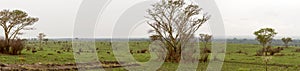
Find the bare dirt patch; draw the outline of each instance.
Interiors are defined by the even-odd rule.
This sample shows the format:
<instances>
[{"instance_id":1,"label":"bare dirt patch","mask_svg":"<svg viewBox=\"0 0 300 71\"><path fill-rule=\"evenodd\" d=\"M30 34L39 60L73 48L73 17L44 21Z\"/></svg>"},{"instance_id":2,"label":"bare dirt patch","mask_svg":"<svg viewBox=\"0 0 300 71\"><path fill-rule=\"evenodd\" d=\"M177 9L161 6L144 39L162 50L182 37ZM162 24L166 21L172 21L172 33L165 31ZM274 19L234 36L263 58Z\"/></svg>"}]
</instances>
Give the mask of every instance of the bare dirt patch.
<instances>
[{"instance_id":1,"label":"bare dirt patch","mask_svg":"<svg viewBox=\"0 0 300 71\"><path fill-rule=\"evenodd\" d=\"M107 68L116 68L130 66L139 66L139 64L131 63L127 63L121 62L119 63L115 61L102 61L104 62L100 62L103 64L95 63L80 63L74 64L76 63L64 64L43 64L39 63L33 64L4 64L0 63L0 71L72 71L80 69L78 68L85 69L90 69ZM124 66L120 65L122 64L126 65Z\"/></svg>"}]
</instances>

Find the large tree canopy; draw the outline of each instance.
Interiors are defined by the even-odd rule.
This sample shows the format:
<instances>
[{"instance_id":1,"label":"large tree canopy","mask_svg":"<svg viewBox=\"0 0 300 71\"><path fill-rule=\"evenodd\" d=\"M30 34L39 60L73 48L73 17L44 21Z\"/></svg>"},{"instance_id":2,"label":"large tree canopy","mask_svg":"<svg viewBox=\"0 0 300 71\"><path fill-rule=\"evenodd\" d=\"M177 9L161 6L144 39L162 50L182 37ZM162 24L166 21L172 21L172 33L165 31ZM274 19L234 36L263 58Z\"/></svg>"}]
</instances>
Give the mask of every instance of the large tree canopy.
<instances>
[{"instance_id":1,"label":"large tree canopy","mask_svg":"<svg viewBox=\"0 0 300 71\"><path fill-rule=\"evenodd\" d=\"M24 30L31 30L33 29L28 26L32 25L39 20L38 18L30 17L26 12L19 10L11 10L13 11L7 10L4 10L0 11L0 26L3 28L5 40L4 46L0 48L0 51L5 53L9 52L9 48L11 43L9 42L12 40L16 40L17 36L18 35L23 34L19 31Z\"/></svg>"},{"instance_id":2,"label":"large tree canopy","mask_svg":"<svg viewBox=\"0 0 300 71\"><path fill-rule=\"evenodd\" d=\"M38 19L38 18L31 17L30 18L26 12L19 10L15 10L11 11L7 10L4 10L0 12L0 26L3 28L5 36L5 39L15 39L16 37L16 35L20 34L20 31L24 29L29 29L25 27L28 26L32 25L39 20Z\"/></svg>"},{"instance_id":3,"label":"large tree canopy","mask_svg":"<svg viewBox=\"0 0 300 71\"><path fill-rule=\"evenodd\" d=\"M184 43L188 41L193 37L195 32L209 19L209 15L208 17L207 14L201 14L202 8L201 9L198 5L192 4L188 4L183 0L161 0L161 2L158 2L152 5L154 7L148 10L147 9L148 14L147 18L149 19L148 24L155 30L153 30L156 34L156 35L161 37L160 41L162 41L164 45L166 45L169 52L168 51L167 61L174 62L178 62L180 57L182 47Z\"/></svg>"}]
</instances>

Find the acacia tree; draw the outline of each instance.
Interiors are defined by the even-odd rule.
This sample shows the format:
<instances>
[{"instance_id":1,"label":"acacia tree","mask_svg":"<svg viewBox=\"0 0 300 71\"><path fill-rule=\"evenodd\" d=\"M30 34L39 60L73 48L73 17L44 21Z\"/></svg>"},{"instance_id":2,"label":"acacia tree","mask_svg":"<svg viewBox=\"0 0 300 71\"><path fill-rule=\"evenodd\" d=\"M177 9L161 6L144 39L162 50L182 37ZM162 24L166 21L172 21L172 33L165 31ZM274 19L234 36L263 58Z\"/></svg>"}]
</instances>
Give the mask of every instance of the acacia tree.
<instances>
[{"instance_id":1,"label":"acacia tree","mask_svg":"<svg viewBox=\"0 0 300 71\"><path fill-rule=\"evenodd\" d=\"M41 51L42 49L42 45L41 47L42 43L42 42L44 38L45 37L47 36L43 33L39 33L38 36L37 36L39 41L40 45L39 44Z\"/></svg>"},{"instance_id":2,"label":"acacia tree","mask_svg":"<svg viewBox=\"0 0 300 71\"><path fill-rule=\"evenodd\" d=\"M207 44L211 41L212 37L212 35L206 34L199 34L200 36L200 41L204 43L204 47L207 48Z\"/></svg>"},{"instance_id":3,"label":"acacia tree","mask_svg":"<svg viewBox=\"0 0 300 71\"><path fill-rule=\"evenodd\" d=\"M165 45L168 51L166 59L166 62L178 62L180 61L181 53L181 47L182 49L184 43L188 41L192 38L194 33L209 19L209 15L208 17L207 14L201 14L199 13L203 10L197 5L191 4L187 4L182 0L161 0L161 2L157 2L151 6L154 7L147 10L148 16L145 17L149 19L147 23L153 28L156 35L161 37L160 41Z\"/></svg>"},{"instance_id":4,"label":"acacia tree","mask_svg":"<svg viewBox=\"0 0 300 71\"><path fill-rule=\"evenodd\" d=\"M290 42L292 42L292 38L288 37L280 39L282 40L286 48L288 48L289 45L287 44Z\"/></svg>"},{"instance_id":5,"label":"acacia tree","mask_svg":"<svg viewBox=\"0 0 300 71\"><path fill-rule=\"evenodd\" d=\"M263 28L259 30L255 32L254 31L254 35L256 35L256 40L260 42L259 43L263 46L263 52L265 52L265 56L267 56L267 50L266 46L272 45L271 44L271 43L273 39L273 37L277 34L274 29L270 28Z\"/></svg>"},{"instance_id":6,"label":"acacia tree","mask_svg":"<svg viewBox=\"0 0 300 71\"><path fill-rule=\"evenodd\" d=\"M19 10L12 10L14 11L7 10L3 10L1 11L0 12L0 26L3 28L5 40L4 46L0 51L5 53L9 52L10 42L11 40L15 40L17 35L21 34L20 31L23 30L32 30L32 28L28 28L28 26L30 26L34 24L34 23L38 21L38 18L30 17L26 12Z\"/></svg>"}]
</instances>

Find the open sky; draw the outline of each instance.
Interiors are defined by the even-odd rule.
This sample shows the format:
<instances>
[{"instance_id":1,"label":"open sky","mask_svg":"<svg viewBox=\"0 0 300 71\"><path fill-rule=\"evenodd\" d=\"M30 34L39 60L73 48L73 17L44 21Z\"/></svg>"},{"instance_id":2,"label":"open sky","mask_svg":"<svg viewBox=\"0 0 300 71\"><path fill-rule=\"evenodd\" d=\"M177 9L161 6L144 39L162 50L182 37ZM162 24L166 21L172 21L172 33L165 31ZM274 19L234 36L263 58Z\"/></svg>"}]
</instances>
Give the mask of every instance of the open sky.
<instances>
[{"instance_id":1,"label":"open sky","mask_svg":"<svg viewBox=\"0 0 300 71\"><path fill-rule=\"evenodd\" d=\"M279 33L277 38L286 37L291 37L298 38L300 35L299 29L300 23L299 17L300 15L300 0L215 0L219 8L222 15L225 27L226 34L229 38L233 37L250 38L254 38L253 32L261 28L268 27L274 28ZM37 36L39 32L43 32L50 38L59 38L72 37L73 33L74 25L77 12L81 4L82 0L0 0L0 10L7 9L13 10L17 9L25 11L31 16L40 18L40 20L33 26L38 29L31 31L27 31L20 37L28 37L32 38ZM97 30L96 36L99 38L107 38L111 37L114 25L113 23L104 23L100 26L96 26ZM141 25L136 28L133 32L131 36L134 37L140 37L138 38L144 37L146 38L150 35L146 32L151 28L146 24L145 25ZM202 26L198 33L210 33L207 23L206 25ZM126 4L137 0L112 0L112 2L118 2L123 3L125 7ZM113 4L107 7L114 6L114 4ZM0 35L4 35L3 34L2 30ZM123 12L121 11L114 11L117 12Z\"/></svg>"}]
</instances>

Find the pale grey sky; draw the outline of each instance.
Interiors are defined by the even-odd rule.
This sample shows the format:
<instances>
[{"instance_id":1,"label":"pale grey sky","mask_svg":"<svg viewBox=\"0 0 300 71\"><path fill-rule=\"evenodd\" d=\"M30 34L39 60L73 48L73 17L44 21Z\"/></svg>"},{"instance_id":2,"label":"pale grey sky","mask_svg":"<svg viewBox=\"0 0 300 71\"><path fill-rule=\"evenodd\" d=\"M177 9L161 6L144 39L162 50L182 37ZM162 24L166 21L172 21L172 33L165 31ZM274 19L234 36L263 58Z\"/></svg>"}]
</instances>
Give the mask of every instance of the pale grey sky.
<instances>
[{"instance_id":1,"label":"pale grey sky","mask_svg":"<svg viewBox=\"0 0 300 71\"><path fill-rule=\"evenodd\" d=\"M296 36L300 36L300 34L298 26L300 26L298 18L300 15L300 0L215 0L220 10L223 17L225 27L226 35L229 36L248 36L253 37L253 32L261 28L268 27L275 28L278 33L278 38L285 36L292 37ZM47 36L51 38L62 37L72 37L74 22L76 17L77 11L80 5L82 0L0 0L0 10L7 9L13 10L16 9L24 10L32 16L38 17L41 19L34 26L38 30L24 32L27 33L22 36L24 37L35 37L40 32L44 32ZM110 37L112 33L113 27L114 25L111 23L107 23L96 26L97 30L96 35L98 37ZM131 36L134 37L146 37L149 35L146 31L150 29L146 23L145 25L141 25L136 28L133 32ZM121 2L125 5L122 6L130 5L125 2L134 2L138 0L112 0L112 2ZM209 33L209 29L207 24L200 28L200 32ZM126 7L118 10L114 10L109 7L117 7L113 3L107 7L115 12L122 12L122 9L126 9ZM111 15L104 15L104 18ZM1 31L0 35L3 35L3 32ZM111 10L107 10L108 13Z\"/></svg>"}]
</instances>

